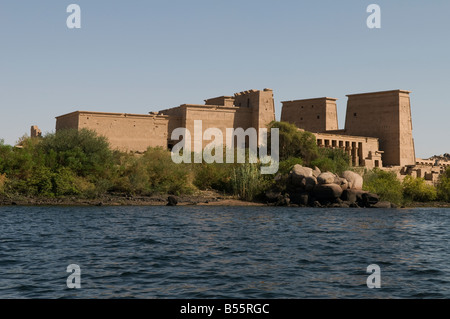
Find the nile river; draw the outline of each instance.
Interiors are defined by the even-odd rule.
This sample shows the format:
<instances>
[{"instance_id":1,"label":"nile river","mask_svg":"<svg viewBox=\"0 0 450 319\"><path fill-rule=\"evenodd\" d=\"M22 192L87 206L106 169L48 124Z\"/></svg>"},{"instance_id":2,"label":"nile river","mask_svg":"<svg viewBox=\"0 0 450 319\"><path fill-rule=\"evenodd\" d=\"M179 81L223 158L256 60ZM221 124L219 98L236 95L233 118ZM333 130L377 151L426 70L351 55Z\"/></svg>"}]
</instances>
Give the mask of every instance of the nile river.
<instances>
[{"instance_id":1,"label":"nile river","mask_svg":"<svg viewBox=\"0 0 450 319\"><path fill-rule=\"evenodd\" d=\"M185 207L0 207L0 298L183 298L187 299L212 298L450 298L450 209L429 208L393 210L288 208L270 207ZM69 264L77 264L81 269L81 289L69 289L66 282L69 274L66 270ZM381 270L381 289L367 288L367 266L377 264Z\"/></svg>"}]
</instances>

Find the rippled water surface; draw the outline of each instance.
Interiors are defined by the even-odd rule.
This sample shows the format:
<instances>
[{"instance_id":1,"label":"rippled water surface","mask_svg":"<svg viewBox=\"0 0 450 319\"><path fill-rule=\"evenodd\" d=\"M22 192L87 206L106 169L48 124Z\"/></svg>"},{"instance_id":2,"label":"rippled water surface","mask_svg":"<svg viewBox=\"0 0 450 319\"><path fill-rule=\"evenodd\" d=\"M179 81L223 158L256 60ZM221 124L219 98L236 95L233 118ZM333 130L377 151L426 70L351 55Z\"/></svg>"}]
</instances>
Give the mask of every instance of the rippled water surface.
<instances>
[{"instance_id":1,"label":"rippled water surface","mask_svg":"<svg viewBox=\"0 0 450 319\"><path fill-rule=\"evenodd\" d=\"M364 210L254 207L0 207L0 298L450 298L450 209ZM381 266L381 289L368 289L366 269L371 263ZM66 267L71 264L78 264L81 268L81 289L68 289Z\"/></svg>"}]
</instances>

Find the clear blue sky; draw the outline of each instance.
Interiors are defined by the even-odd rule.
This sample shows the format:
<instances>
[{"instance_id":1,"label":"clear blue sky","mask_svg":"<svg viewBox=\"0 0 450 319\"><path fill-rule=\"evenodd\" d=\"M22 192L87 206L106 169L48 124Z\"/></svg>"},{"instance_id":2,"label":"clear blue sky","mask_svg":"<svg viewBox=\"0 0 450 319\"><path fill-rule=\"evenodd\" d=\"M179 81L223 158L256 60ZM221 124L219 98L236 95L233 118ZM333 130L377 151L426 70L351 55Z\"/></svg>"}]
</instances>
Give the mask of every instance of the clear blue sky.
<instances>
[{"instance_id":1,"label":"clear blue sky","mask_svg":"<svg viewBox=\"0 0 450 319\"><path fill-rule=\"evenodd\" d=\"M177 106L183 103L203 103L204 99L251 89L274 88L277 119L281 112L281 101L286 100L327 96L338 98L339 126L343 128L347 101L346 94L396 89L410 90L416 151L418 158L450 152L450 100L446 96L450 89L450 0L423 1L419 0L371 1L351 0L341 1L191 0L131 1L75 0L16 1L0 0L0 137L12 145L35 124L45 133L55 131L55 116L78 110L142 113ZM381 6L383 28L375 30L366 27L366 7L373 2ZM82 12L82 29L71 30L66 27L66 7L72 3L80 5Z\"/></svg>"}]
</instances>

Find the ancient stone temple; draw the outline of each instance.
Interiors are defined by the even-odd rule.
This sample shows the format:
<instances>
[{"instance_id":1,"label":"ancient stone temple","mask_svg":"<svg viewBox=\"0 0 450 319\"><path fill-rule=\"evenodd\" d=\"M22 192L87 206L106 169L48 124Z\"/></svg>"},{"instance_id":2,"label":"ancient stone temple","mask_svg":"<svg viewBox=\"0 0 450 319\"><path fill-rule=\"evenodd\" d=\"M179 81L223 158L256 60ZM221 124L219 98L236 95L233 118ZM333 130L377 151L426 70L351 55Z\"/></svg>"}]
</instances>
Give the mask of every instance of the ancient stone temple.
<instances>
[{"instance_id":1,"label":"ancient stone temple","mask_svg":"<svg viewBox=\"0 0 450 319\"><path fill-rule=\"evenodd\" d=\"M314 133L319 147L338 148L348 153L351 159L352 165L370 168L388 166L401 166L416 164L412 127L409 91L394 90L390 91L348 95L348 101L345 128L339 129L336 103L337 99L328 97L286 101L282 102L281 120L295 124L298 128ZM158 112L147 114L107 113L84 111L78 111L57 117L56 130L73 128L78 129L86 128L91 129L108 138L112 148L124 151L143 152L149 147L158 147L171 148L177 141L170 140L173 130L177 128L187 128L190 132L194 132L194 121L202 120L202 134L209 128L217 128L225 132L227 128L253 128L257 131L261 128L266 128L270 122L275 120L274 96L271 88L263 90L250 90L234 94L233 96L222 96L205 100L205 104L185 104ZM203 147L210 142L203 140Z\"/></svg>"},{"instance_id":2,"label":"ancient stone temple","mask_svg":"<svg viewBox=\"0 0 450 319\"><path fill-rule=\"evenodd\" d=\"M414 142L412 134L412 124L409 91L399 90L391 91L348 95L348 99L345 128L344 133L350 135L359 135L379 138L380 148L384 151L383 158L384 165L398 166L413 165L416 163L414 146Z\"/></svg>"},{"instance_id":3,"label":"ancient stone temple","mask_svg":"<svg viewBox=\"0 0 450 319\"><path fill-rule=\"evenodd\" d=\"M258 132L259 128L266 128L269 123L275 120L274 99L272 89L263 90L251 90L237 93L232 96L223 96L204 100L206 104L184 104L180 106L148 114L106 113L96 112L78 111L60 116L56 118L56 131L63 129L91 129L108 138L112 148L124 151L143 152L149 147L161 147L170 148L176 142L171 140L172 131L177 128L187 128L194 134L194 120L202 120L202 134L209 128L217 128L225 132L227 128L255 128ZM209 143L205 140L204 144Z\"/></svg>"},{"instance_id":4,"label":"ancient stone temple","mask_svg":"<svg viewBox=\"0 0 450 319\"><path fill-rule=\"evenodd\" d=\"M336 99L326 97L315 99L299 100L282 102L283 106L281 120L292 123L298 127L315 133L319 146L324 147L341 148L350 154L354 166L364 166L369 168L385 166L397 166L414 165L416 161L412 131L412 124L409 91L399 90L348 95L345 129L339 130L338 126L336 106Z\"/></svg>"},{"instance_id":5,"label":"ancient stone temple","mask_svg":"<svg viewBox=\"0 0 450 319\"><path fill-rule=\"evenodd\" d=\"M227 128L242 128L245 130L249 128L255 128L257 132L262 128L266 128L269 123L275 120L275 115L273 91L270 89L265 89L261 91L257 90L251 90L234 94L234 96L223 96L205 100L205 105L186 104L173 108L164 110L159 113L169 116L169 138L174 129L179 128L187 128L192 134L194 131L194 120L202 120L202 133L211 128L218 128L225 134ZM169 148L176 142L169 140ZM210 142L203 141L203 147Z\"/></svg>"}]
</instances>

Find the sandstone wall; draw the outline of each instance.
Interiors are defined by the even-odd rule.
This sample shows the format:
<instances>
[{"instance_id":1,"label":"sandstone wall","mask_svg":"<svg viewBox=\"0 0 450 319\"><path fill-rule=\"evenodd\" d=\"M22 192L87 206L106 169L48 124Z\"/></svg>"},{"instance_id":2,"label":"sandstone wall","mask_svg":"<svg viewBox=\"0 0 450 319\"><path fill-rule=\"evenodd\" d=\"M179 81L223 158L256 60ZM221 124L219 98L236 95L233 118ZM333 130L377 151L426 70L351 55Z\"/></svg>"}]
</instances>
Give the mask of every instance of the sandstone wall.
<instances>
[{"instance_id":1,"label":"sandstone wall","mask_svg":"<svg viewBox=\"0 0 450 319\"><path fill-rule=\"evenodd\" d=\"M167 148L168 117L157 115L142 115L119 113L81 112L75 112L65 116L57 118L57 130L70 128L95 130L98 134L107 137L112 149L117 149L124 151L144 152L149 147L160 147Z\"/></svg>"},{"instance_id":2,"label":"sandstone wall","mask_svg":"<svg viewBox=\"0 0 450 319\"><path fill-rule=\"evenodd\" d=\"M265 127L275 119L273 91L267 88L262 91L253 90L237 93L234 97L224 96L205 100L206 105L185 104L177 107L164 110L157 114L143 115L114 113L84 112L79 111L57 117L56 130L72 128L77 129L87 128L95 131L102 135L107 137L111 144L112 148L127 151L143 152L149 147L161 146L165 148L174 146L179 140L171 140L172 131L178 128L186 128L191 132L192 143L194 138L194 120L202 120L202 140L204 131L210 128L217 128L223 132L223 140L222 144L226 144L226 128L241 128L245 130L253 126L258 132L259 128ZM202 141L203 147L212 141Z\"/></svg>"},{"instance_id":3,"label":"sandstone wall","mask_svg":"<svg viewBox=\"0 0 450 319\"><path fill-rule=\"evenodd\" d=\"M266 128L271 122L275 120L275 116L274 99L273 91L270 89L265 89L262 91L258 91L259 101L257 105L253 107L253 121L252 126L258 131L262 128Z\"/></svg>"},{"instance_id":4,"label":"sandstone wall","mask_svg":"<svg viewBox=\"0 0 450 319\"><path fill-rule=\"evenodd\" d=\"M373 137L379 137L380 149L384 151L383 158L384 165L398 166L411 165L415 165L415 156L414 143L412 137L412 124L410 106L409 91L396 90L392 91L348 95L348 101L346 117L345 130L346 134Z\"/></svg>"},{"instance_id":5,"label":"sandstone wall","mask_svg":"<svg viewBox=\"0 0 450 319\"><path fill-rule=\"evenodd\" d=\"M67 114L57 117L56 126L56 131L58 131L62 129L79 129L79 112L73 112L68 114Z\"/></svg>"},{"instance_id":6,"label":"sandstone wall","mask_svg":"<svg viewBox=\"0 0 450 319\"><path fill-rule=\"evenodd\" d=\"M312 132L324 132L330 130L338 130L338 121L337 114L336 99L324 97L324 98L307 99L303 100L286 101L282 102L283 106L282 105L281 121L283 121L291 123L302 129Z\"/></svg>"},{"instance_id":7,"label":"sandstone wall","mask_svg":"<svg viewBox=\"0 0 450 319\"><path fill-rule=\"evenodd\" d=\"M258 133L259 128L267 127L270 122L275 121L275 116L273 95L273 91L268 88L263 91L252 90L236 93L234 97L224 96L205 100L206 105L186 104L179 107L161 111L164 114L169 115L169 137L175 128L182 127L186 128L190 131L192 139L194 139L194 121L198 120L202 120L202 136L205 131L210 128L218 128L223 134L223 139L222 144L226 145L226 130L229 128L242 128L246 130L251 127L255 128ZM213 141L211 140L206 140L202 142L204 147ZM171 141L170 144L172 145L178 141ZM194 149L194 145L192 140L192 149Z\"/></svg>"},{"instance_id":8,"label":"sandstone wall","mask_svg":"<svg viewBox=\"0 0 450 319\"><path fill-rule=\"evenodd\" d=\"M202 138L205 131L210 128L217 128L221 130L223 134L223 138L222 142L217 142L220 144L225 145L225 136L227 128L234 128L235 122L235 118L236 112L238 108L234 107L220 107L216 106L194 105L186 105L186 116L184 124L183 122L183 127L186 127L190 132L192 136L192 139L194 139L194 120L202 120ZM204 147L213 141L203 141L202 147ZM245 121L245 116L243 120Z\"/></svg>"},{"instance_id":9,"label":"sandstone wall","mask_svg":"<svg viewBox=\"0 0 450 319\"><path fill-rule=\"evenodd\" d=\"M186 115L186 108L183 106L179 106L181 107L177 107L161 111L160 114L168 116L168 133L167 131L168 137L168 144L169 148L173 147L176 142L171 140L172 132L176 129L184 126Z\"/></svg>"}]
</instances>

